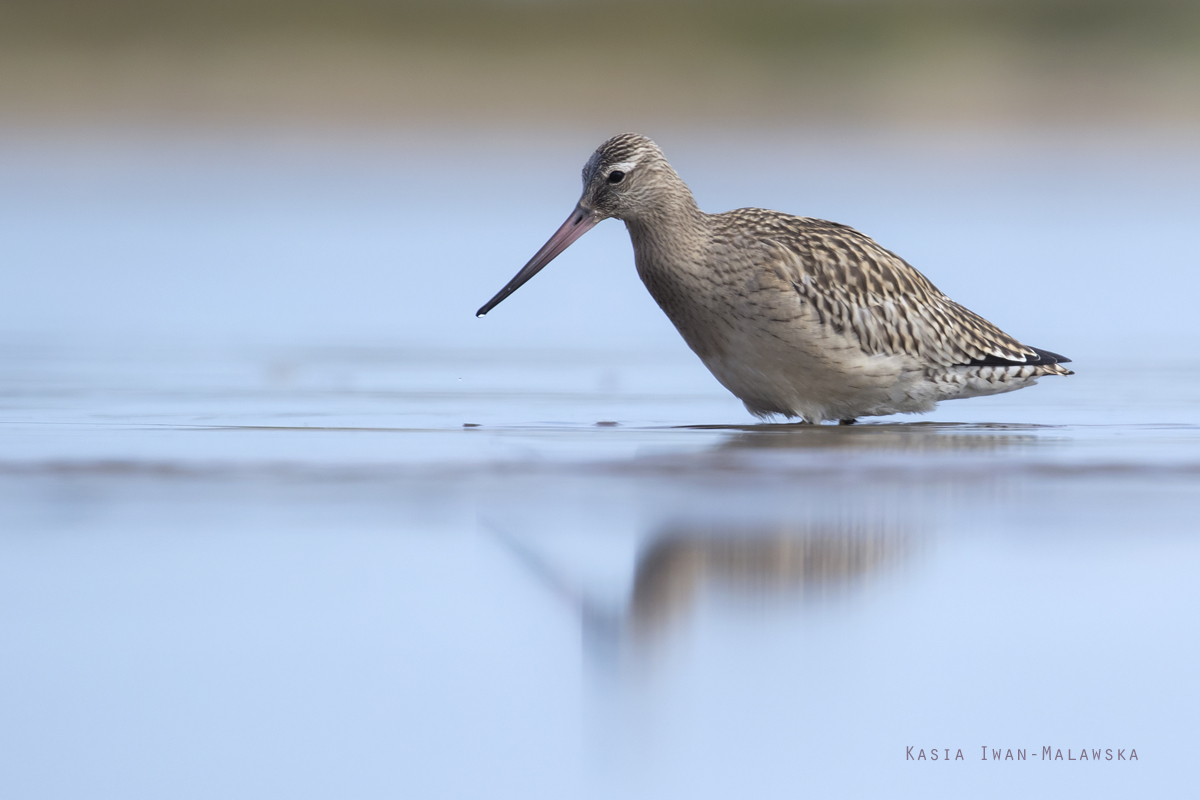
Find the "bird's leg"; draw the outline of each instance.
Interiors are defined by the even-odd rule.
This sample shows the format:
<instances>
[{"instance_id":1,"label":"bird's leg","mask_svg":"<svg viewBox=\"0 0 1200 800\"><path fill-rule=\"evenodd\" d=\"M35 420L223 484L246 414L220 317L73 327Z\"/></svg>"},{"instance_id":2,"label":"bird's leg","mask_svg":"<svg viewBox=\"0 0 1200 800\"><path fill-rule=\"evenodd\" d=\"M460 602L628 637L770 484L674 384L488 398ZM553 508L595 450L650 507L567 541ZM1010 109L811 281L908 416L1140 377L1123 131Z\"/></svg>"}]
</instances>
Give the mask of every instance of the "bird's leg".
<instances>
[{"instance_id":1,"label":"bird's leg","mask_svg":"<svg viewBox=\"0 0 1200 800\"><path fill-rule=\"evenodd\" d=\"M855 424L857 421L856 417L849 419L842 419L839 421L839 425L847 426Z\"/></svg>"}]
</instances>

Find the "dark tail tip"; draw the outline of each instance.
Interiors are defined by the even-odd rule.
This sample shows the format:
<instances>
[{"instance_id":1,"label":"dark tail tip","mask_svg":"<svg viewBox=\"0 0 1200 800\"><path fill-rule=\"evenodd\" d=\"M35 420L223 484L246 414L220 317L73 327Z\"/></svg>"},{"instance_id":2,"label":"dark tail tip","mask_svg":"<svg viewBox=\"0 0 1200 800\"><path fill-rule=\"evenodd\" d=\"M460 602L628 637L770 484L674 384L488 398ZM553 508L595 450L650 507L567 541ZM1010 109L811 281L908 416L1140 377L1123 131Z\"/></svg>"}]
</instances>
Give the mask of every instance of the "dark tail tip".
<instances>
[{"instance_id":1,"label":"dark tail tip","mask_svg":"<svg viewBox=\"0 0 1200 800\"><path fill-rule=\"evenodd\" d=\"M1037 354L1037 359L1028 359L1022 362L991 355L981 359L975 359L969 362L966 366L1027 366L1050 365L1062 363L1070 363L1071 359L1056 353L1033 347L1028 348Z\"/></svg>"},{"instance_id":2,"label":"dark tail tip","mask_svg":"<svg viewBox=\"0 0 1200 800\"><path fill-rule=\"evenodd\" d=\"M1034 352L1038 354L1039 359L1032 362L1027 361L1026 363L1034 365L1043 364L1070 363L1071 359L1059 354L1044 350L1034 347L1030 347Z\"/></svg>"}]
</instances>

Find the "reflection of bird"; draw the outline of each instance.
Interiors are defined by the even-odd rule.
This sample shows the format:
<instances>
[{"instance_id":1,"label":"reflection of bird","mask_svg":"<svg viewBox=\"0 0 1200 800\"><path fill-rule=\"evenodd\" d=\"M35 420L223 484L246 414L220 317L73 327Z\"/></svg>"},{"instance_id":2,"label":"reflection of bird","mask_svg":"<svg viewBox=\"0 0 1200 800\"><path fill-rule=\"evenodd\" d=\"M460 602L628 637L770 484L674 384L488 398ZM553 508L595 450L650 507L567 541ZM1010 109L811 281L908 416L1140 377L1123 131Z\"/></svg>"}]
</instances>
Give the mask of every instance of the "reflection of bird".
<instances>
[{"instance_id":1,"label":"reflection of bird","mask_svg":"<svg viewBox=\"0 0 1200 800\"><path fill-rule=\"evenodd\" d=\"M954 454L975 453L1032 446L1051 438L1032 434L1036 426L1007 426L943 423L907 423L846 427L797 425L743 426L739 435L732 436L721 443L718 450L852 450L871 453L890 452L942 452Z\"/></svg>"},{"instance_id":2,"label":"reflection of bird","mask_svg":"<svg viewBox=\"0 0 1200 800\"><path fill-rule=\"evenodd\" d=\"M600 220L611 217L624 220L631 235L638 272L649 291L691 347L719 381L742 400L750 412L763 418L777 413L811 422L930 410L941 400L996 394L1030 386L1043 375L1070 375L1063 356L1023 345L987 321L949 299L913 267L866 236L844 225L753 208L712 215L699 211L691 193L653 141L634 133L608 139L594 154L583 169L584 192L572 215L523 269L477 313L484 316Z\"/></svg>"},{"instance_id":3,"label":"reflection of bird","mask_svg":"<svg viewBox=\"0 0 1200 800\"><path fill-rule=\"evenodd\" d=\"M775 526L718 528L675 526L661 533L638 559L630 615L637 633L655 633L690 607L704 584L723 586L739 594L773 595L793 591L812 592L840 587L897 559L907 548L907 537L883 525L844 525L824 527L784 525Z\"/></svg>"},{"instance_id":4,"label":"reflection of bird","mask_svg":"<svg viewBox=\"0 0 1200 800\"><path fill-rule=\"evenodd\" d=\"M570 576L520 538L489 524L500 541L543 583L580 614L586 639L598 654L613 655L619 652L625 639L639 646L652 642L682 620L709 589L724 590L724 595L742 598L775 599L839 592L882 572L910 554L913 549L913 536L891 522L862 520L822 524L745 522L716 526L677 522L655 533L638 556L631 595L623 608L599 602Z\"/></svg>"}]
</instances>

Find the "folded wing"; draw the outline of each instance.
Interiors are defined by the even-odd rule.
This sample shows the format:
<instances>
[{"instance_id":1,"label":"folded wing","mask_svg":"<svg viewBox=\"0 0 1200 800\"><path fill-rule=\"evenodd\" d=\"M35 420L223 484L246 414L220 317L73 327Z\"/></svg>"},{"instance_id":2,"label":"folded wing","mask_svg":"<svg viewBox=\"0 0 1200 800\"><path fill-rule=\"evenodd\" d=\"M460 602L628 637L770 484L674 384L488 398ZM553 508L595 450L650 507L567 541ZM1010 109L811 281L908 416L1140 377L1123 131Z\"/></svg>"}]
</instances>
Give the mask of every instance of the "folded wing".
<instances>
[{"instance_id":1,"label":"folded wing","mask_svg":"<svg viewBox=\"0 0 1200 800\"><path fill-rule=\"evenodd\" d=\"M868 354L908 354L940 366L1048 365L1070 361L1064 356L1024 345L986 320L950 299L909 263L852 228L822 220L766 214L755 208L730 212L731 222L743 232L751 229L762 244L763 268L771 269L809 304L821 322L840 332L854 335Z\"/></svg>"}]
</instances>

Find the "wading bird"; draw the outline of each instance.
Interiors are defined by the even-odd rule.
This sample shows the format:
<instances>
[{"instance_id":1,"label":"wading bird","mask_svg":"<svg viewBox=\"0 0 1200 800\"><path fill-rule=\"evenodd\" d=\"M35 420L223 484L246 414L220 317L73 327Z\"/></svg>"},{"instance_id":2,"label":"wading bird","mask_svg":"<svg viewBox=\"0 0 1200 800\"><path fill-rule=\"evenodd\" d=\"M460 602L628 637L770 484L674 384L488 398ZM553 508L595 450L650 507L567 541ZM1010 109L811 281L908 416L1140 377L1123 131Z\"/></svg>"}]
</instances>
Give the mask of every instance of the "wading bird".
<instances>
[{"instance_id":1,"label":"wading bird","mask_svg":"<svg viewBox=\"0 0 1200 800\"><path fill-rule=\"evenodd\" d=\"M781 415L814 423L833 419L849 425L859 417L931 411L939 401L995 394L1025 388L1044 375L1070 375L1063 356L1023 344L943 294L919 271L863 234L845 225L755 208L712 214L701 212L692 195L654 141L635 133L611 137L590 157L583 170L583 195L565 223L477 316L488 313L597 223L609 217L624 220L631 237L638 273L652 296L713 375L759 418Z\"/></svg>"}]
</instances>

